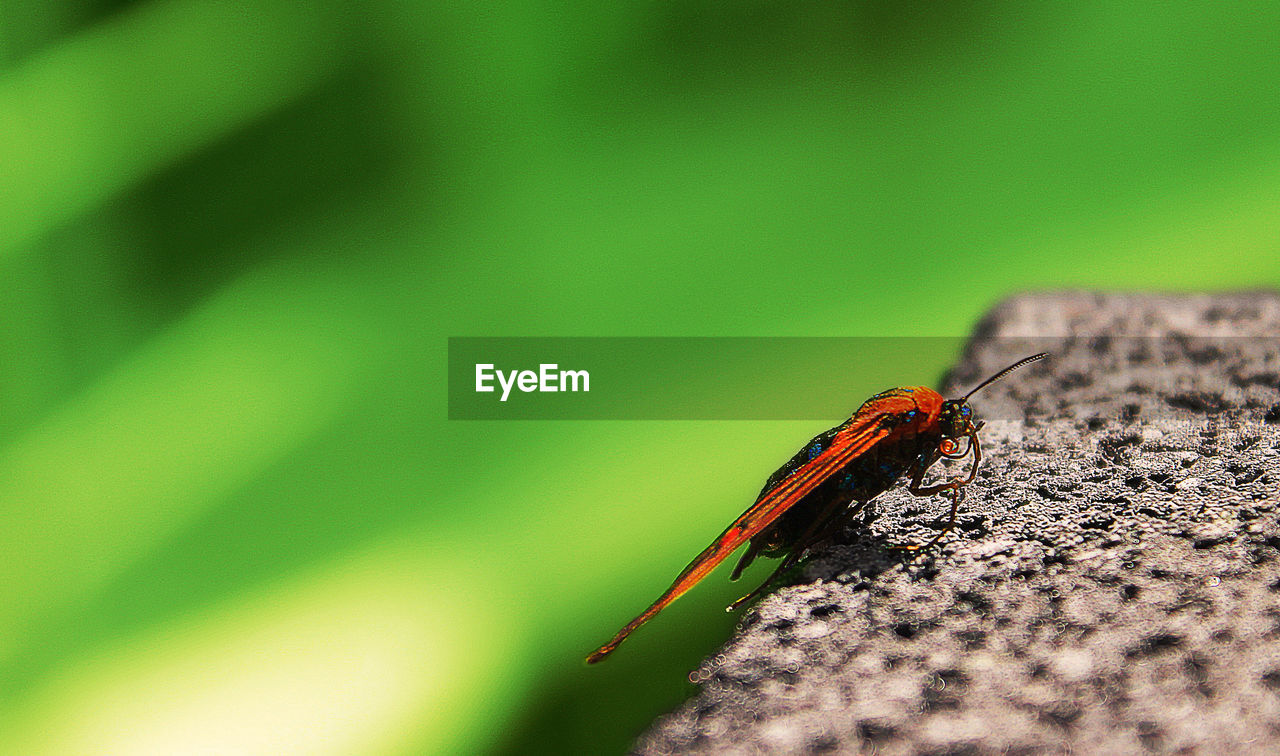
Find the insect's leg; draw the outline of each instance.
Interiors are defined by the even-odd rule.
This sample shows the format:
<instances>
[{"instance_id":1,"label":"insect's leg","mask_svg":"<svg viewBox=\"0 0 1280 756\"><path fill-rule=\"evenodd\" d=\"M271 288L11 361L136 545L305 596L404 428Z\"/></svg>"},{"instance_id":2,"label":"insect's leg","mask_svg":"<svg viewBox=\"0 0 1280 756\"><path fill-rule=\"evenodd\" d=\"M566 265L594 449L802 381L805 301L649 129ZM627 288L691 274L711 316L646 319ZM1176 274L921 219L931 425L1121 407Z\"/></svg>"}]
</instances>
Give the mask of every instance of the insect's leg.
<instances>
[{"instance_id":1,"label":"insect's leg","mask_svg":"<svg viewBox=\"0 0 1280 756\"><path fill-rule=\"evenodd\" d=\"M977 470L982 457L981 450L977 435L973 434L969 438L975 456L969 474L963 479L956 479L929 486L923 486L923 477L928 464L917 464L912 473L912 477L907 489L912 494L918 496L927 496L946 491L950 491L952 502L948 523L944 529L924 544L898 545L891 547L896 550L915 551L929 548L954 528L958 507L964 496L963 486L967 485L975 479Z\"/></svg>"},{"instance_id":2,"label":"insect's leg","mask_svg":"<svg viewBox=\"0 0 1280 756\"><path fill-rule=\"evenodd\" d=\"M803 548L796 548L789 553L769 577L754 590L736 600L726 608L726 612L731 612L765 592L777 578L793 566L799 559L804 550Z\"/></svg>"},{"instance_id":3,"label":"insect's leg","mask_svg":"<svg viewBox=\"0 0 1280 756\"><path fill-rule=\"evenodd\" d=\"M730 580L735 581L739 578L744 569L752 563L759 552L763 548L764 540L764 533L760 533L750 541L747 549L739 560L730 576Z\"/></svg>"},{"instance_id":4,"label":"insect's leg","mask_svg":"<svg viewBox=\"0 0 1280 756\"><path fill-rule=\"evenodd\" d=\"M974 434L969 436L974 458L969 473L965 478L946 481L938 484L927 486L923 486L923 479L926 471L938 458L937 456L923 457L915 464L907 490L915 496L927 496L960 487L972 483L975 478L982 456L978 435Z\"/></svg>"},{"instance_id":5,"label":"insect's leg","mask_svg":"<svg viewBox=\"0 0 1280 756\"><path fill-rule=\"evenodd\" d=\"M726 608L726 612L731 612L758 596L771 586L775 580L798 562L808 548L823 538L829 531L828 526L847 516L848 510L844 502L839 499L835 499L822 516L816 517L811 524L797 540L795 545L769 577L753 591L736 600Z\"/></svg>"},{"instance_id":6,"label":"insect's leg","mask_svg":"<svg viewBox=\"0 0 1280 756\"><path fill-rule=\"evenodd\" d=\"M928 486L924 486L922 479L924 472L923 467L914 474L907 487L907 491L915 496L926 497L940 492L953 490L965 484L965 483L959 480L951 480Z\"/></svg>"},{"instance_id":7,"label":"insect's leg","mask_svg":"<svg viewBox=\"0 0 1280 756\"><path fill-rule=\"evenodd\" d=\"M972 447L974 456L968 476L959 485L968 485L974 481L982 458L981 448L976 432L970 435L970 443Z\"/></svg>"},{"instance_id":8,"label":"insect's leg","mask_svg":"<svg viewBox=\"0 0 1280 756\"><path fill-rule=\"evenodd\" d=\"M933 546L954 528L959 505L964 497L964 490L959 484L951 489L952 504L947 525L932 538L924 544L914 544L894 546L895 550L914 551L927 549Z\"/></svg>"}]
</instances>

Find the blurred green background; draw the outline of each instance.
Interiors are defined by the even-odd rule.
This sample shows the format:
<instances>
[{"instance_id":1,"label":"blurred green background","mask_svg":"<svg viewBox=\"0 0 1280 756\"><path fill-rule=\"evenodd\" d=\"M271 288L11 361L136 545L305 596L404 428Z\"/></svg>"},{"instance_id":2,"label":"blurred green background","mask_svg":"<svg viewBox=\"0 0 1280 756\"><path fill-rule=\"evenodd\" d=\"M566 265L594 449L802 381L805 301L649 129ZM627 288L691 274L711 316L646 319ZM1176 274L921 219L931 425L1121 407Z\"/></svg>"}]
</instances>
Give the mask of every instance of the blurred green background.
<instances>
[{"instance_id":1,"label":"blurred green background","mask_svg":"<svg viewBox=\"0 0 1280 756\"><path fill-rule=\"evenodd\" d=\"M497 3L13 0L0 9L0 613L0 744L11 753L620 753L648 721L694 691L685 676L726 637L736 619L720 610L739 590L720 572L645 628L605 664L587 669L581 658L654 597L698 550L752 500L764 478L825 422L451 422L444 419L447 336L959 336L1006 293L1062 287L1181 290L1275 287L1280 277L1280 5L978 3ZM901 363L898 383L934 383L955 353L931 349ZM848 375L848 409L884 386ZM723 391L760 391L761 376L731 374Z\"/></svg>"}]
</instances>

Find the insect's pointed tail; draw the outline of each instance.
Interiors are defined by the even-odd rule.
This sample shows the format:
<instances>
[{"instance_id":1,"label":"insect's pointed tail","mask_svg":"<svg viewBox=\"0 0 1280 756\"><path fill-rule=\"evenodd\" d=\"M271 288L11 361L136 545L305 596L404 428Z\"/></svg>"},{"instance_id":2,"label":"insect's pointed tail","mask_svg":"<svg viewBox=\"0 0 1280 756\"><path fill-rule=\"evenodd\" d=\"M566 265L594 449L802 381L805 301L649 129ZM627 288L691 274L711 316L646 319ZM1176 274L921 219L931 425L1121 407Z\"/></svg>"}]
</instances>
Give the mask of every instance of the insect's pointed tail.
<instances>
[{"instance_id":1,"label":"insect's pointed tail","mask_svg":"<svg viewBox=\"0 0 1280 756\"><path fill-rule=\"evenodd\" d=\"M684 591L676 592L676 585L642 613L617 632L613 638L593 652L586 659L587 664L595 664L607 657L634 631L654 616Z\"/></svg>"}]
</instances>

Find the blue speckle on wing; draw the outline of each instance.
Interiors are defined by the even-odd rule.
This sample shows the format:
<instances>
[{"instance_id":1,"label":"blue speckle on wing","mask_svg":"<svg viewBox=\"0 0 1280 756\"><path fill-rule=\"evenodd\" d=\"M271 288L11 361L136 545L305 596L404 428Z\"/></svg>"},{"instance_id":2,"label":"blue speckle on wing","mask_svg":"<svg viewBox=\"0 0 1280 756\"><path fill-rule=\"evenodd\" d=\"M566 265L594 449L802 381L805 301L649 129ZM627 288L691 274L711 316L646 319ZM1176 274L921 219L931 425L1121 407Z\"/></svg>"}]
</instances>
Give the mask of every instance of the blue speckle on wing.
<instances>
[{"instance_id":1,"label":"blue speckle on wing","mask_svg":"<svg viewBox=\"0 0 1280 756\"><path fill-rule=\"evenodd\" d=\"M824 446L820 443L812 443L806 452L809 460L814 459L822 453Z\"/></svg>"}]
</instances>

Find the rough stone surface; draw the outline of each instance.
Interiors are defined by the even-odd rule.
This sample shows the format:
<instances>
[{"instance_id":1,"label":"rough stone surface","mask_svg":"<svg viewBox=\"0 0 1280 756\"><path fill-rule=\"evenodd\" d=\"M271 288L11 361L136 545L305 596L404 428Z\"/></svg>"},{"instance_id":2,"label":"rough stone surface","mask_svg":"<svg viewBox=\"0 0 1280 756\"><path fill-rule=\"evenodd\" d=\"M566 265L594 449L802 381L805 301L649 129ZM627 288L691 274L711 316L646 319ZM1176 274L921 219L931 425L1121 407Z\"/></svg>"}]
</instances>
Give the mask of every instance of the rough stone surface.
<instances>
[{"instance_id":1,"label":"rough stone surface","mask_svg":"<svg viewBox=\"0 0 1280 756\"><path fill-rule=\"evenodd\" d=\"M1280 295L1260 293L1210 296L1034 295L1007 301L983 321L942 393L957 396L991 371L1045 348L1053 357L992 386L973 400L976 412L990 419L982 434L986 459L962 509L959 527L931 551L915 558L888 545L923 540L945 524L946 503L893 491L879 498L872 516L806 564L803 583L775 591L746 613L736 637L691 675L702 691L658 723L635 744L638 753L1150 753L1280 753Z\"/></svg>"}]
</instances>

